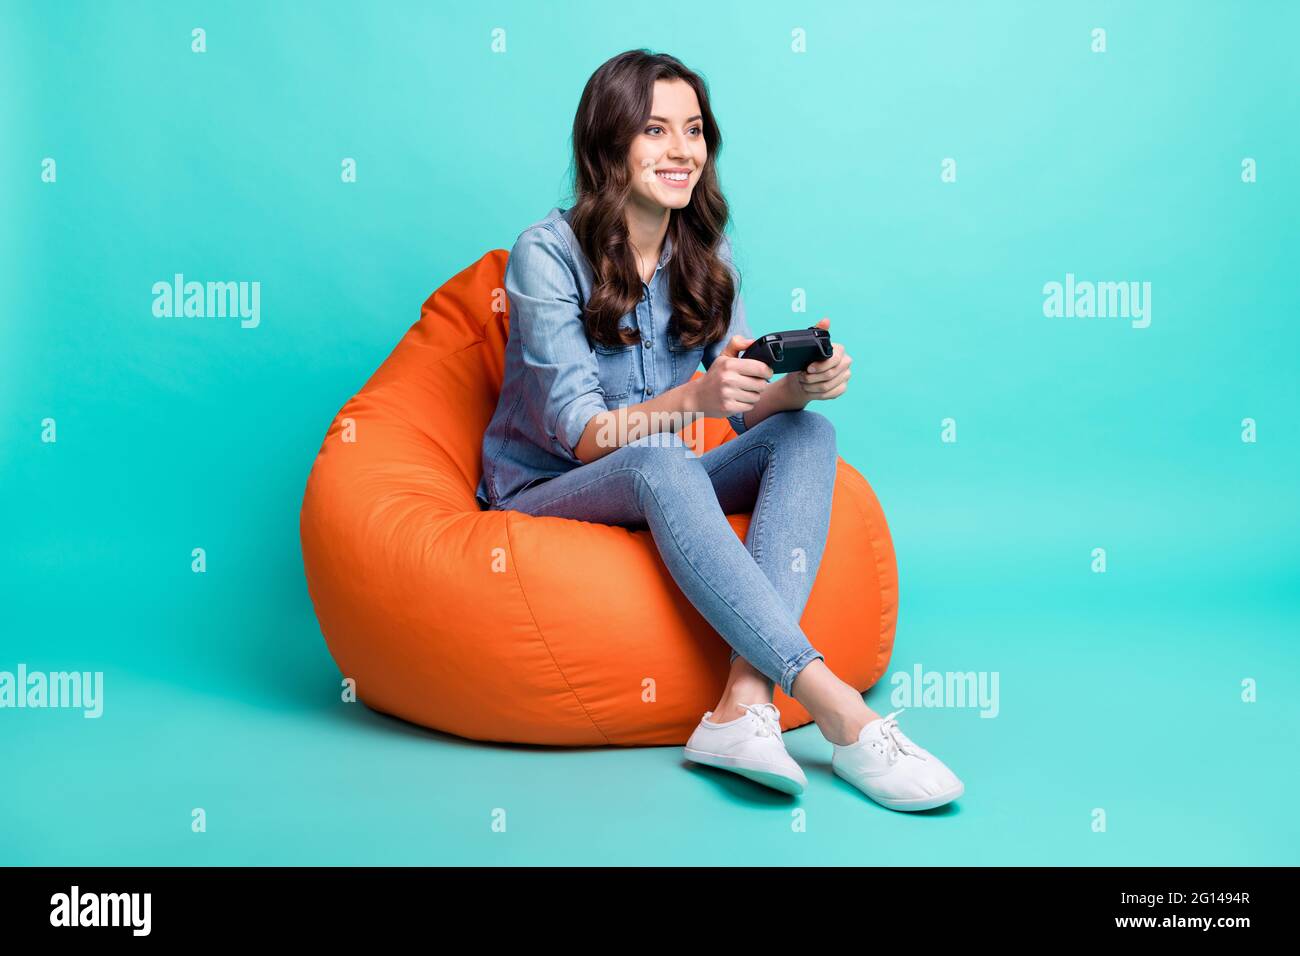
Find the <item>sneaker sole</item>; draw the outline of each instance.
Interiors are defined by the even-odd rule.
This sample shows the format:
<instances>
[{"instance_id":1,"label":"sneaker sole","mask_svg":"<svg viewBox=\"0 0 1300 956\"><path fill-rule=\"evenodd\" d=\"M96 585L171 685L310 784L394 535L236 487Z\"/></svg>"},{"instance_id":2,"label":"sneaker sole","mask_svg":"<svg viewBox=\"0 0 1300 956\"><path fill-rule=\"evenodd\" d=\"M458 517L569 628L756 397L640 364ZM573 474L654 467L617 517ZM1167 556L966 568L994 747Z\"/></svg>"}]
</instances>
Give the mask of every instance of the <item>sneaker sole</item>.
<instances>
[{"instance_id":1,"label":"sneaker sole","mask_svg":"<svg viewBox=\"0 0 1300 956\"><path fill-rule=\"evenodd\" d=\"M794 795L803 794L805 787L799 781L769 767L744 758L711 753L687 747L685 751L686 758L696 763L730 771L782 792Z\"/></svg>"},{"instance_id":2,"label":"sneaker sole","mask_svg":"<svg viewBox=\"0 0 1300 956\"><path fill-rule=\"evenodd\" d=\"M870 799L889 809L901 811L917 811L930 809L947 804L963 795L964 791L964 783L959 782L956 787L939 794L898 800L875 796L867 792L852 778L841 772L838 767L832 767L835 774L848 782Z\"/></svg>"}]
</instances>

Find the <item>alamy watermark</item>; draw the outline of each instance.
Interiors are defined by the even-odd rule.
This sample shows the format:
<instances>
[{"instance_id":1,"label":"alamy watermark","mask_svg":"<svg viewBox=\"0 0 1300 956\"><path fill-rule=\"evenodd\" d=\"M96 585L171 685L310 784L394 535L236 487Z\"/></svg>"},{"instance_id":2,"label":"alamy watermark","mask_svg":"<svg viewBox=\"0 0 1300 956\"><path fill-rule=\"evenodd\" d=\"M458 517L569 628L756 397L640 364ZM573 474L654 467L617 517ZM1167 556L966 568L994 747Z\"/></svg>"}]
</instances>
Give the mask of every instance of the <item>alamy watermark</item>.
<instances>
[{"instance_id":1,"label":"alamy watermark","mask_svg":"<svg viewBox=\"0 0 1300 956\"><path fill-rule=\"evenodd\" d=\"M205 283L184 280L183 273L176 273L171 282L163 281L155 282L152 288L154 299L152 310L155 317L207 317L212 318L239 317L241 328L256 328L260 323L260 281L209 281Z\"/></svg>"},{"instance_id":2,"label":"alamy watermark","mask_svg":"<svg viewBox=\"0 0 1300 956\"><path fill-rule=\"evenodd\" d=\"M151 892L115 893L83 893L78 885L72 885L68 893L55 893L50 900L51 910L49 920L52 927L129 927L134 936L148 936L151 931Z\"/></svg>"},{"instance_id":3,"label":"alamy watermark","mask_svg":"<svg viewBox=\"0 0 1300 956\"><path fill-rule=\"evenodd\" d=\"M103 672L28 671L26 664L20 663L16 672L0 671L0 709L7 708L59 708L82 709L84 718L99 718L103 711Z\"/></svg>"},{"instance_id":4,"label":"alamy watermark","mask_svg":"<svg viewBox=\"0 0 1300 956\"><path fill-rule=\"evenodd\" d=\"M1052 318L1129 318L1133 328L1147 328L1151 321L1151 281L1076 281L1074 273L1067 273L1064 283L1049 281L1043 287L1043 316Z\"/></svg>"},{"instance_id":5,"label":"alamy watermark","mask_svg":"<svg viewBox=\"0 0 1300 956\"><path fill-rule=\"evenodd\" d=\"M609 409L613 414L606 417L596 431L595 440L598 447L621 447L629 443L629 436L636 431L639 439L656 434L682 433L690 424L707 418L702 412L656 411L648 412L629 410L622 415L617 414L618 409ZM703 450L704 435L702 426L689 438L683 436L683 447L698 456Z\"/></svg>"},{"instance_id":6,"label":"alamy watermark","mask_svg":"<svg viewBox=\"0 0 1300 956\"><path fill-rule=\"evenodd\" d=\"M999 712L999 672L953 672L925 671L919 662L911 672L904 670L896 672L889 679L894 688L889 699L893 708L936 708L940 707L979 708L981 718L994 718Z\"/></svg>"}]
</instances>

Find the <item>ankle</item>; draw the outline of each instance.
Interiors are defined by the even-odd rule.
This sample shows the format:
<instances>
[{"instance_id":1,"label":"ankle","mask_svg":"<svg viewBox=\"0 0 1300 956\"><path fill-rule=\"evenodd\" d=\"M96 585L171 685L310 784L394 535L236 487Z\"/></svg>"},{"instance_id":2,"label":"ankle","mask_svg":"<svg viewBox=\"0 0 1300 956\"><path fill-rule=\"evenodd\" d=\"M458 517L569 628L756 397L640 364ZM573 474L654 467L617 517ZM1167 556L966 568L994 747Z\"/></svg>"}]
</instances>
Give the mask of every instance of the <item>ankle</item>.
<instances>
[{"instance_id":1,"label":"ankle","mask_svg":"<svg viewBox=\"0 0 1300 956\"><path fill-rule=\"evenodd\" d=\"M727 687L713 711L709 721L717 723L725 722L742 716L745 712L741 704L760 704L773 701L771 690L761 686L749 686L742 684Z\"/></svg>"},{"instance_id":2,"label":"ankle","mask_svg":"<svg viewBox=\"0 0 1300 956\"><path fill-rule=\"evenodd\" d=\"M855 690L849 688L851 694L845 696L842 702L828 709L816 718L816 722L823 735L829 742L842 746L852 745L858 741L861 730L878 716Z\"/></svg>"}]
</instances>

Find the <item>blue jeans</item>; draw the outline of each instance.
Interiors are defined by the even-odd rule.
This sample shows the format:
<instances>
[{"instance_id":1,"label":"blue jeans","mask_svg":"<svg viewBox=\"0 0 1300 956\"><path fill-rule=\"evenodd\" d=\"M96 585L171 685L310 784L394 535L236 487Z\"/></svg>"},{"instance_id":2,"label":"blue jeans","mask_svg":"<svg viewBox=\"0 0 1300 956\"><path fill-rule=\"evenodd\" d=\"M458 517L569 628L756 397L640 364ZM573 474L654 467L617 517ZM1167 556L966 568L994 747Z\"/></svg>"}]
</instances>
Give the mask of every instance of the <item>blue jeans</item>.
<instances>
[{"instance_id":1,"label":"blue jeans","mask_svg":"<svg viewBox=\"0 0 1300 956\"><path fill-rule=\"evenodd\" d=\"M524 489L499 507L540 516L564 517L614 525L649 527L665 565L680 589L732 648L731 661L740 655L789 695L796 676L811 660L824 659L803 634L799 622L814 581L827 538L837 455L834 427L828 418L817 412L803 409L774 413L729 441L699 455L675 432L655 432L625 444L598 459ZM724 515L753 511L746 539L743 545Z\"/></svg>"}]
</instances>

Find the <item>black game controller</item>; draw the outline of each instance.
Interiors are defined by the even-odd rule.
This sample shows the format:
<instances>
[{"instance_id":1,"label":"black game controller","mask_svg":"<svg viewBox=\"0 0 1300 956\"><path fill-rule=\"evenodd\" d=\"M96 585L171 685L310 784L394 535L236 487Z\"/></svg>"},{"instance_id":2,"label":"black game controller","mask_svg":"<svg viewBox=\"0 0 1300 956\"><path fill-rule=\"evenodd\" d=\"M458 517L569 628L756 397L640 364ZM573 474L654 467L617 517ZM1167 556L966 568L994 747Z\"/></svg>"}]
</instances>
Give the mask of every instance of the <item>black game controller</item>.
<instances>
[{"instance_id":1,"label":"black game controller","mask_svg":"<svg viewBox=\"0 0 1300 956\"><path fill-rule=\"evenodd\" d=\"M761 361L770 366L775 374L802 370L815 361L832 357L833 353L829 330L817 327L767 334L756 340L750 346L740 353L739 357Z\"/></svg>"}]
</instances>

